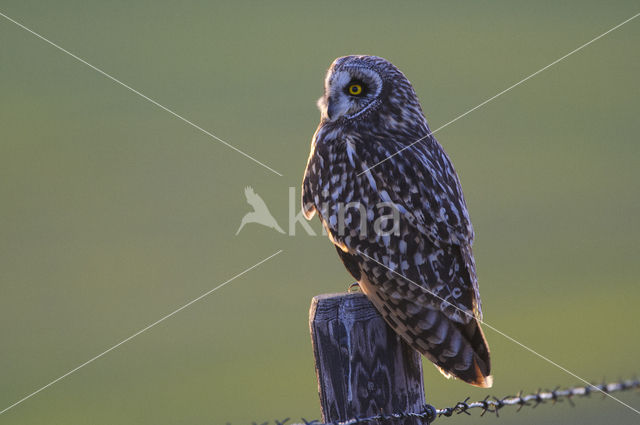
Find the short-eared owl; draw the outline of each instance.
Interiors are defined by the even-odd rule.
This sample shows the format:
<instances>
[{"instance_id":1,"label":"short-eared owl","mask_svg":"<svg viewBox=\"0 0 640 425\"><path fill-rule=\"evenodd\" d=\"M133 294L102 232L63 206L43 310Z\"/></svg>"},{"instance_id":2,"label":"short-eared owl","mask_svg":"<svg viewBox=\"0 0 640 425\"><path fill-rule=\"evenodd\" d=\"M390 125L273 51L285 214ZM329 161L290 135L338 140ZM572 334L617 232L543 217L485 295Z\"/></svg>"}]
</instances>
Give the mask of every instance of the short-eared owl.
<instances>
[{"instance_id":1,"label":"short-eared owl","mask_svg":"<svg viewBox=\"0 0 640 425\"><path fill-rule=\"evenodd\" d=\"M458 177L446 153L431 134L414 89L403 73L385 59L373 56L346 56L335 60L326 74L324 95L318 102L321 113L321 121L314 135L303 182L303 211L308 220L317 212L345 266L391 327L413 347L433 362L443 373L480 387L491 387L489 348L481 328L482 313L472 248L474 235ZM394 217L390 210L397 212L397 224Z\"/></svg>"}]
</instances>

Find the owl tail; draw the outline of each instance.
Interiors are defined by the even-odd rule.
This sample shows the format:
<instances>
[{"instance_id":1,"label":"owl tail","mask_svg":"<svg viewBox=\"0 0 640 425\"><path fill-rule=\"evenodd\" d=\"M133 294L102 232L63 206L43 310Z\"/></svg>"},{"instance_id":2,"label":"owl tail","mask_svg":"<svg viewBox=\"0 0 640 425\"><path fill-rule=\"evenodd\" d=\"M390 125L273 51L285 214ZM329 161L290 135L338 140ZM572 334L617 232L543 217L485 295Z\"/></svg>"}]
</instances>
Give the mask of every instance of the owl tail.
<instances>
[{"instance_id":1,"label":"owl tail","mask_svg":"<svg viewBox=\"0 0 640 425\"><path fill-rule=\"evenodd\" d=\"M405 299L390 302L380 291L369 291L370 286L361 284L365 292L390 326L397 333L412 347L429 359L447 378L454 377L475 386L486 388L492 387L493 379L490 373L490 358L489 347L478 321L475 317L466 324L460 323L451 319L441 311L424 306Z\"/></svg>"},{"instance_id":2,"label":"owl tail","mask_svg":"<svg viewBox=\"0 0 640 425\"><path fill-rule=\"evenodd\" d=\"M348 270L358 281L360 287L392 329L399 335L413 348L429 359L447 377L455 377L472 385L484 388L492 387L493 380L490 374L490 356L489 347L477 318L464 315L462 320L469 319L467 324L461 323L440 310L437 304L418 301L426 291L403 293L397 289L397 285L372 284L367 275L361 272L354 256L343 251L337 246L338 252Z\"/></svg>"},{"instance_id":3,"label":"owl tail","mask_svg":"<svg viewBox=\"0 0 640 425\"><path fill-rule=\"evenodd\" d=\"M427 330L422 330L416 341L410 344L433 362L443 375L449 378L452 376L478 387L487 388L492 387L493 379L490 373L490 357L488 344L478 321L474 319L465 325L452 321L439 311L434 311L430 314L437 316L432 326Z\"/></svg>"}]
</instances>

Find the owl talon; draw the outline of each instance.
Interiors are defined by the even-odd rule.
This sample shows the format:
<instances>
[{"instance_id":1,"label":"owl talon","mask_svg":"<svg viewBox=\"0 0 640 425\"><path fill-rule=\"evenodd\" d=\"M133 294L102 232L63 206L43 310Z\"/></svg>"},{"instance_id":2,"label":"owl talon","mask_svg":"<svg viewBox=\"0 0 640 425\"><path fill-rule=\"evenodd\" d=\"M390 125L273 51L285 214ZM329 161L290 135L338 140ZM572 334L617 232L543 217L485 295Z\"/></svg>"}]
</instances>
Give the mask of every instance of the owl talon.
<instances>
[{"instance_id":1,"label":"owl talon","mask_svg":"<svg viewBox=\"0 0 640 425\"><path fill-rule=\"evenodd\" d=\"M357 292L361 292L361 290L358 282L353 282L348 288L348 292L350 293Z\"/></svg>"}]
</instances>

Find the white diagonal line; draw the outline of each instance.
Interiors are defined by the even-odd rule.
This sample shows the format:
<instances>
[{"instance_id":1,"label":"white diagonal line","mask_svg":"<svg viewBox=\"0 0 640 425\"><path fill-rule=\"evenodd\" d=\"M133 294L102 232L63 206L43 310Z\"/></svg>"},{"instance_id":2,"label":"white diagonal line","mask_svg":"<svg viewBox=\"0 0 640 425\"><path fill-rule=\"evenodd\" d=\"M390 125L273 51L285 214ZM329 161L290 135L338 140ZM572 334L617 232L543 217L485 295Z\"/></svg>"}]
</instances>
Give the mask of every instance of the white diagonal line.
<instances>
[{"instance_id":1,"label":"white diagonal line","mask_svg":"<svg viewBox=\"0 0 640 425\"><path fill-rule=\"evenodd\" d=\"M553 361L547 357L537 352L531 348L496 328L484 321L479 319L469 312L460 308L434 293L430 290L399 273L359 250L355 251L371 260L414 285L466 315L477 320L483 325L491 329L502 336L558 368L575 378L583 382L592 388L604 394L638 414L640 414L640 411L627 404L615 397L599 388L578 375Z\"/></svg>"},{"instance_id":2,"label":"white diagonal line","mask_svg":"<svg viewBox=\"0 0 640 425\"><path fill-rule=\"evenodd\" d=\"M89 364L100 358L141 334L200 300L226 285L236 279L264 263L284 251L280 250L241 272L224 282L161 318L140 330L106 350L83 363L42 387L10 405L0 412L1 415L9 410L25 401L51 386Z\"/></svg>"},{"instance_id":3,"label":"white diagonal line","mask_svg":"<svg viewBox=\"0 0 640 425\"><path fill-rule=\"evenodd\" d=\"M181 115L166 107L123 82L74 54L10 17L1 12L0 13L1 16L54 47L70 56L111 80L148 101L198 130L216 140L263 167L280 176L284 176L281 173L261 162L255 158L210 132L204 129Z\"/></svg>"},{"instance_id":4,"label":"white diagonal line","mask_svg":"<svg viewBox=\"0 0 640 425\"><path fill-rule=\"evenodd\" d=\"M619 28L639 16L640 16L640 12L620 23L568 53L512 85L458 116L435 130L429 132L424 136L399 150L358 174L359 176L395 156L419 142L443 129L448 126L499 97L509 91L525 82L565 59L588 46L603 37Z\"/></svg>"}]
</instances>

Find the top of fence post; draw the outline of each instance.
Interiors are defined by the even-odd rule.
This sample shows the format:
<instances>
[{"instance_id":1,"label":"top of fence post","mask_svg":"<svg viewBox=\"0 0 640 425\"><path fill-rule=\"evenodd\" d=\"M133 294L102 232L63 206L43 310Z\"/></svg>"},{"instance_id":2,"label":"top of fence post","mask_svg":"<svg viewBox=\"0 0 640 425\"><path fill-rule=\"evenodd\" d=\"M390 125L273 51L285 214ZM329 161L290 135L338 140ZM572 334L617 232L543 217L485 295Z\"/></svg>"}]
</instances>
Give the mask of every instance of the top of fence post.
<instances>
[{"instance_id":1,"label":"top of fence post","mask_svg":"<svg viewBox=\"0 0 640 425\"><path fill-rule=\"evenodd\" d=\"M425 403L421 356L407 345L391 330L365 295L361 293L319 295L313 298L310 310L310 327L323 420L326 423L383 414L403 412L421 412ZM416 419L405 419L405 424L417 424Z\"/></svg>"}]
</instances>

